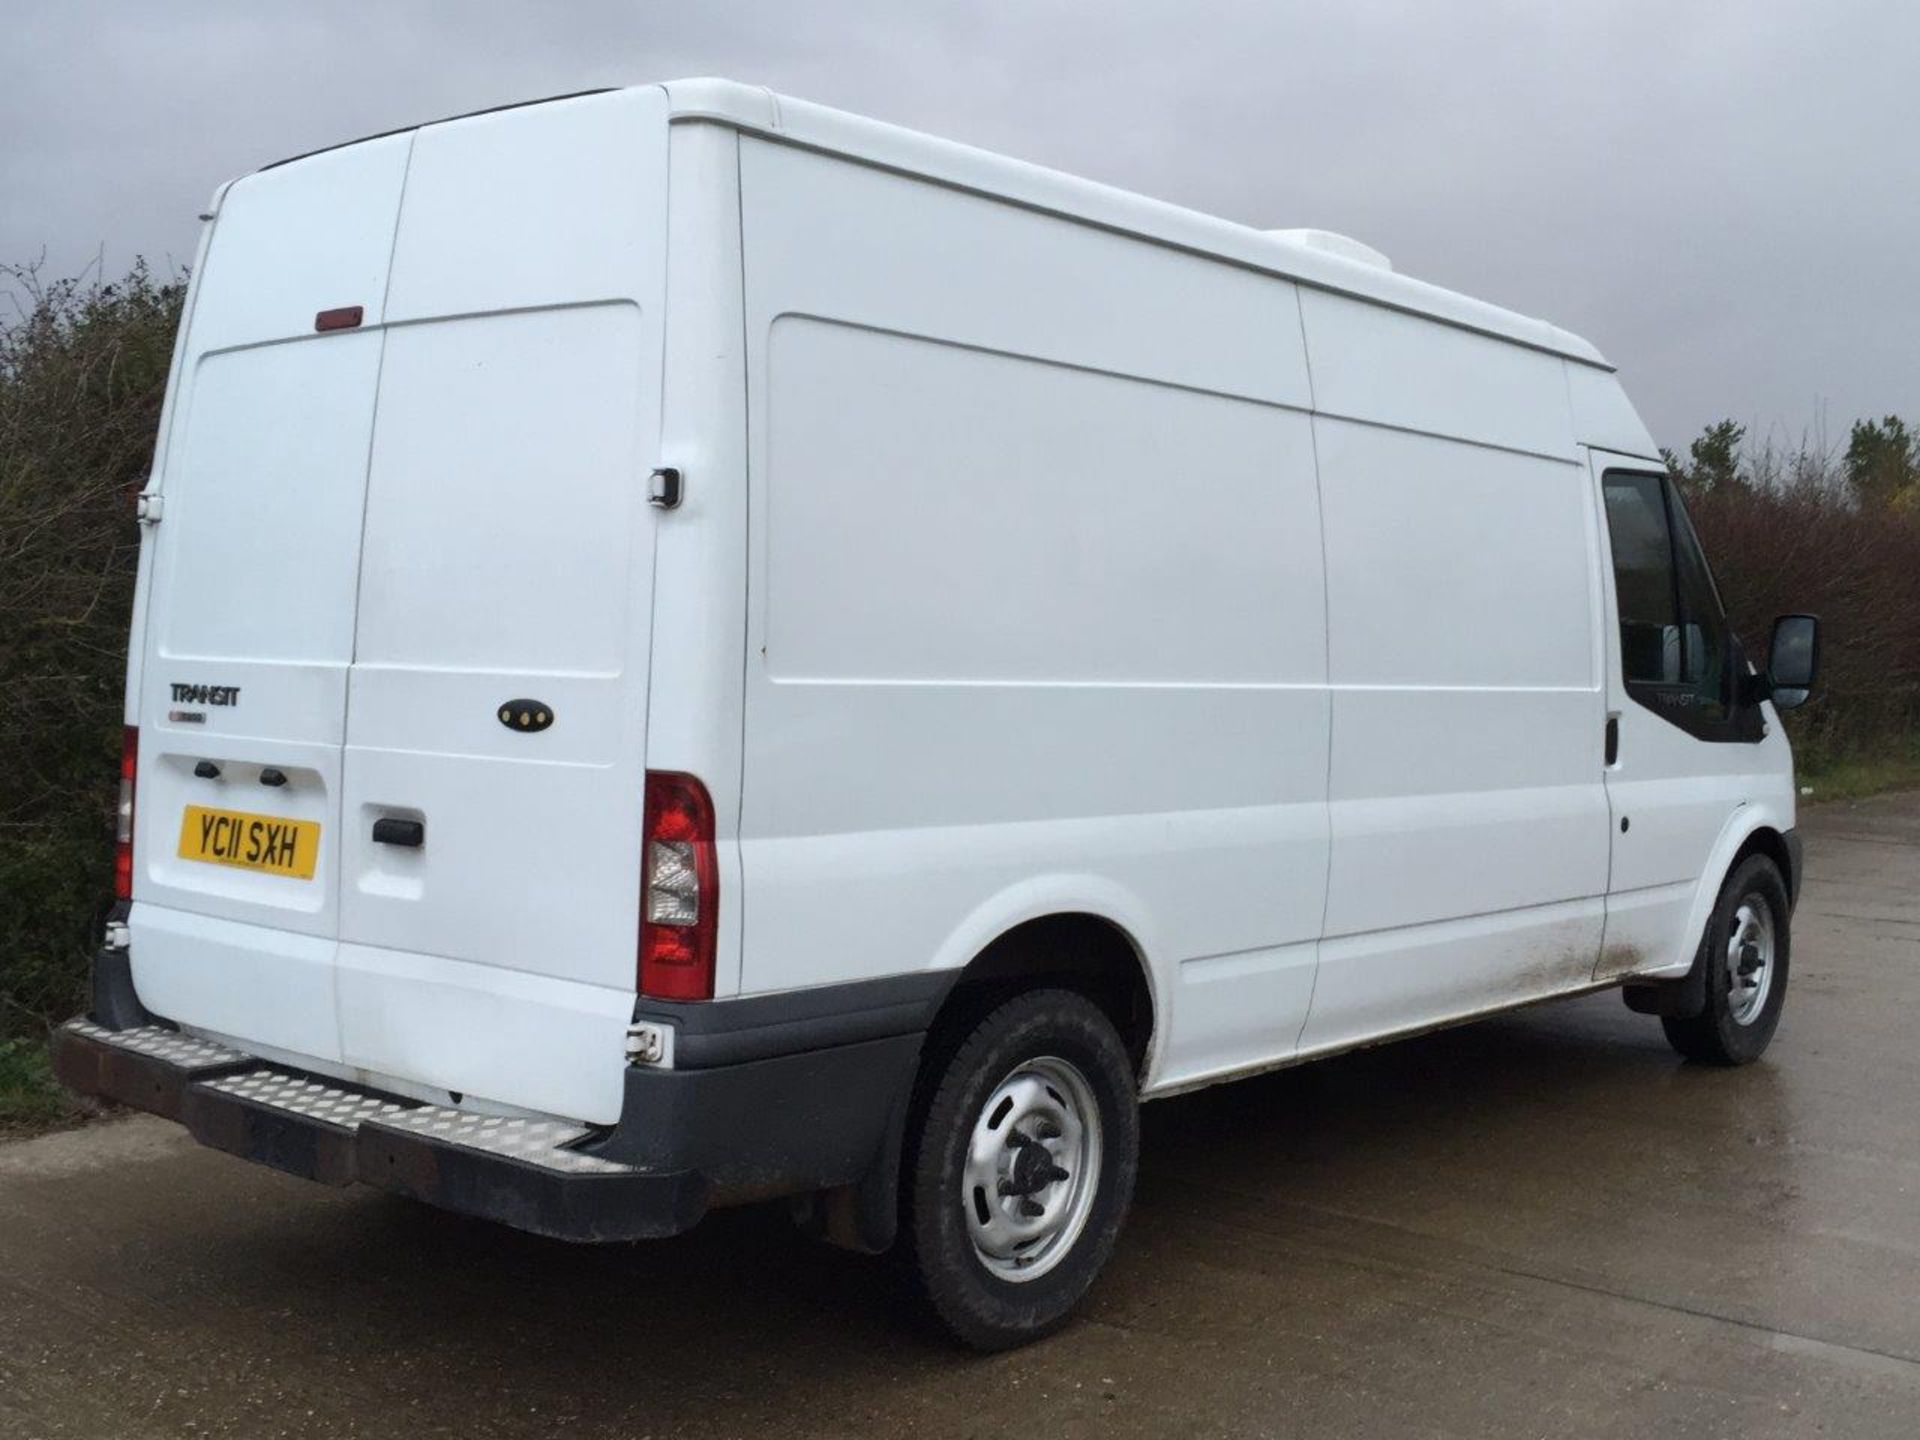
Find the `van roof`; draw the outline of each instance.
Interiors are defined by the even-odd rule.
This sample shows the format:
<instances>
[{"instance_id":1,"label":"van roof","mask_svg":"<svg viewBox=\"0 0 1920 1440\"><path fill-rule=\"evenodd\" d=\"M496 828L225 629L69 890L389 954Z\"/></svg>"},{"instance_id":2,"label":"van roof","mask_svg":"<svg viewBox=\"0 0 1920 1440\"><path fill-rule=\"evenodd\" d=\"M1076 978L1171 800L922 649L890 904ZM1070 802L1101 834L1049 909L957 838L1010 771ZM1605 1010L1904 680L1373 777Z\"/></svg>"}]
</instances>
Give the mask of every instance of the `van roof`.
<instances>
[{"instance_id":1,"label":"van roof","mask_svg":"<svg viewBox=\"0 0 1920 1440\"><path fill-rule=\"evenodd\" d=\"M672 120L714 122L999 199L1361 299L1611 371L1614 367L1587 340L1549 323L1271 231L1259 229L956 142L721 78L691 78L664 82ZM471 112L480 115L606 93L591 90ZM440 124L473 117L462 115L428 123Z\"/></svg>"},{"instance_id":2,"label":"van roof","mask_svg":"<svg viewBox=\"0 0 1920 1440\"><path fill-rule=\"evenodd\" d=\"M782 141L836 154L1202 254L1514 342L1589 365L1614 369L1594 345L1564 329L1411 277L1374 267L1262 230L948 140L724 79L697 78L665 82L672 119L715 121Z\"/></svg>"}]
</instances>

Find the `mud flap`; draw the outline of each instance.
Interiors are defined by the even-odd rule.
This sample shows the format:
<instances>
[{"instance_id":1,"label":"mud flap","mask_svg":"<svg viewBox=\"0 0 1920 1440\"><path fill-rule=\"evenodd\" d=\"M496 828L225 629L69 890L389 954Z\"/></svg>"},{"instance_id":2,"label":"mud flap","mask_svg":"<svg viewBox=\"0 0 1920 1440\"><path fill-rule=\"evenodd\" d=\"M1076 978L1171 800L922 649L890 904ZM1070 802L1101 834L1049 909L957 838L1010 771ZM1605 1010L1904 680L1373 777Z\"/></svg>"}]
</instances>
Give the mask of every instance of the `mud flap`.
<instances>
[{"instance_id":1,"label":"mud flap","mask_svg":"<svg viewBox=\"0 0 1920 1440\"><path fill-rule=\"evenodd\" d=\"M1623 998L1629 1009L1641 1014L1678 1019L1692 1019L1703 1013L1706 1005L1706 977L1709 963L1704 938L1689 973L1677 980L1628 984L1623 987Z\"/></svg>"},{"instance_id":2,"label":"mud flap","mask_svg":"<svg viewBox=\"0 0 1920 1440\"><path fill-rule=\"evenodd\" d=\"M899 1189L905 1127L911 1094L911 1086L897 1099L880 1153L860 1179L848 1185L794 1196L791 1207L795 1225L807 1237L858 1253L881 1255L892 1248L899 1230Z\"/></svg>"}]
</instances>

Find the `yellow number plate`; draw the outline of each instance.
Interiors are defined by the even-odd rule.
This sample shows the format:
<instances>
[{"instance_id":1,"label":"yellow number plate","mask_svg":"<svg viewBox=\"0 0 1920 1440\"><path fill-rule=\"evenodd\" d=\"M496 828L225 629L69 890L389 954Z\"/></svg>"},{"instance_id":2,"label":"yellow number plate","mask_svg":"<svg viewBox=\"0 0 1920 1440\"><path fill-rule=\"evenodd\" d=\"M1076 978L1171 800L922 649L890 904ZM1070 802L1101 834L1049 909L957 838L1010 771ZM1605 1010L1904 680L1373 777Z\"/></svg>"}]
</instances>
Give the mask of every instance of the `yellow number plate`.
<instances>
[{"instance_id":1,"label":"yellow number plate","mask_svg":"<svg viewBox=\"0 0 1920 1440\"><path fill-rule=\"evenodd\" d=\"M190 805L185 808L180 833L178 853L182 858L237 867L302 879L311 879L315 871L321 828L318 823Z\"/></svg>"}]
</instances>

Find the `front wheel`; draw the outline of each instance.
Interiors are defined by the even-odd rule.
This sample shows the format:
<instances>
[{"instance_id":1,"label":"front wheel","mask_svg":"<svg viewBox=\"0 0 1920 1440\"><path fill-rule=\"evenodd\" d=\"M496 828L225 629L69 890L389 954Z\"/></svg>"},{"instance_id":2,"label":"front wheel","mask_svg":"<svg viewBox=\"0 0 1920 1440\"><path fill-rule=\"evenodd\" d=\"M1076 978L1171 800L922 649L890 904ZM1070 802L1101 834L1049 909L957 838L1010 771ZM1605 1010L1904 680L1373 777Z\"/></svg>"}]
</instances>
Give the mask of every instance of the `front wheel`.
<instances>
[{"instance_id":1,"label":"front wheel","mask_svg":"<svg viewBox=\"0 0 1920 1440\"><path fill-rule=\"evenodd\" d=\"M1749 1064L1765 1051L1777 1028L1786 993L1790 955L1790 902L1785 884L1772 861L1756 854L1742 862L1729 874L1710 917L1698 963L1705 967L1705 1005L1698 1017L1664 1017L1662 1023L1670 1044L1689 1060L1726 1066Z\"/></svg>"},{"instance_id":2,"label":"front wheel","mask_svg":"<svg viewBox=\"0 0 1920 1440\"><path fill-rule=\"evenodd\" d=\"M917 1275L937 1315L958 1340L980 1350L998 1350L1039 1338L1063 1323L1107 1261L1129 1206L1137 1164L1138 1116L1132 1068L1115 1028L1098 1006L1078 993L1050 988L1009 999L978 1021L929 1081L906 1157L907 1234Z\"/></svg>"}]
</instances>

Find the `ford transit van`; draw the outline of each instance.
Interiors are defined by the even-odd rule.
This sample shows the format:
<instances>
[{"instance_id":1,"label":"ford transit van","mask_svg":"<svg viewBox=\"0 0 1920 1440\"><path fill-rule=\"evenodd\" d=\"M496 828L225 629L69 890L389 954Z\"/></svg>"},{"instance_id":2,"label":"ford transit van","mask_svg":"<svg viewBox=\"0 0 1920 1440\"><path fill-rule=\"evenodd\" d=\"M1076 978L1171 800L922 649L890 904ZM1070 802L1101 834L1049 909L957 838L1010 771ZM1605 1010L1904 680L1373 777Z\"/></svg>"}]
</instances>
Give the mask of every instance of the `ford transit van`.
<instances>
[{"instance_id":1,"label":"ford transit van","mask_svg":"<svg viewBox=\"0 0 1920 1440\"><path fill-rule=\"evenodd\" d=\"M68 1084L181 1120L204 1143L329 1184L368 1183L555 1238L616 1242L683 1232L713 1207L785 1196L809 1232L865 1252L901 1248L951 1331L988 1349L1041 1335L1067 1317L1113 1249L1135 1180L1138 1102L1551 998L1617 986L1693 1060L1735 1066L1763 1052L1782 1012L1800 867L1791 758L1778 715L1814 686L1815 624L1786 616L1762 666L1743 655L1661 456L1602 355L1566 331L1400 275L1368 246L1317 231L1262 232L738 84L700 80L583 95L427 125L276 164L222 187L205 218L149 486L129 661L116 914L97 962L93 1008L55 1043Z\"/></svg>"}]
</instances>

